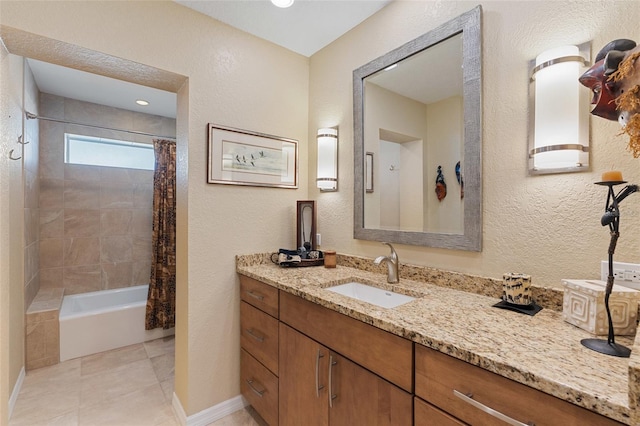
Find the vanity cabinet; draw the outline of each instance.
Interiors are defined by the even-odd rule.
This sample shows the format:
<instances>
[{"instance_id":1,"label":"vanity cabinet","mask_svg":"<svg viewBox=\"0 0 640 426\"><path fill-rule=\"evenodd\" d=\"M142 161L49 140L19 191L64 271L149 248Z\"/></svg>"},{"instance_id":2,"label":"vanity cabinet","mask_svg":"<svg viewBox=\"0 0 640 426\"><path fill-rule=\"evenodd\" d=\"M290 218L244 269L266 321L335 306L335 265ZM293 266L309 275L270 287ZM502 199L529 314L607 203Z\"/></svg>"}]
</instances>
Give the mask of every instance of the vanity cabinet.
<instances>
[{"instance_id":1,"label":"vanity cabinet","mask_svg":"<svg viewBox=\"0 0 640 426\"><path fill-rule=\"evenodd\" d=\"M434 350L415 344L415 367L416 425L469 424L480 426L502 424L496 416L487 413L494 410L508 418L525 424L533 424L537 426L620 425L620 423L532 388ZM429 412L433 412L453 416L449 423L436 421L430 416Z\"/></svg>"},{"instance_id":2,"label":"vanity cabinet","mask_svg":"<svg viewBox=\"0 0 640 426\"><path fill-rule=\"evenodd\" d=\"M372 425L412 425L412 406L411 395L287 325L280 323L280 396L279 401L280 425L329 425L333 426Z\"/></svg>"},{"instance_id":3,"label":"vanity cabinet","mask_svg":"<svg viewBox=\"0 0 640 426\"><path fill-rule=\"evenodd\" d=\"M241 274L240 279L241 298L240 307L241 345L241 393L266 422L270 425L278 425L278 407L279 387L278 372L279 368L278 357L279 343L278 320L279 295L277 289Z\"/></svg>"}]
</instances>

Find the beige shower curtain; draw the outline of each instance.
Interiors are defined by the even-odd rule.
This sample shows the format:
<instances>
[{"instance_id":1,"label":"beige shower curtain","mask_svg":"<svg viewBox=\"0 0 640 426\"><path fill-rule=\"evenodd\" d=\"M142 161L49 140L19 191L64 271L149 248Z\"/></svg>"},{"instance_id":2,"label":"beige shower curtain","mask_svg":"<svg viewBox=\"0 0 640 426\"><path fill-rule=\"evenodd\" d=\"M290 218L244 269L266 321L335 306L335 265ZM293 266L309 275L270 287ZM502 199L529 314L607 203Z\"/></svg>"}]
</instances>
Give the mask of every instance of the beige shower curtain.
<instances>
[{"instance_id":1,"label":"beige shower curtain","mask_svg":"<svg viewBox=\"0 0 640 426\"><path fill-rule=\"evenodd\" d=\"M176 267L176 143L168 140L154 140L155 160L153 209L152 261L151 272L146 310L145 328L149 330L157 328L169 329L175 326Z\"/></svg>"}]
</instances>

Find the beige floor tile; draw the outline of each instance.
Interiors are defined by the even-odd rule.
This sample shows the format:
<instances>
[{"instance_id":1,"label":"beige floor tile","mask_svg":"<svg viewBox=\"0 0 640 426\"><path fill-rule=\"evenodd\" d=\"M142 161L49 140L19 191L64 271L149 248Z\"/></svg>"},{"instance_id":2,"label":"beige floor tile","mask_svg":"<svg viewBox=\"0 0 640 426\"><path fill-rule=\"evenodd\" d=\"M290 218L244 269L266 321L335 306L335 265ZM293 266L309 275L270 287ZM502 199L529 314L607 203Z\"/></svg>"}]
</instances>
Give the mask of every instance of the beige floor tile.
<instances>
[{"instance_id":1,"label":"beige floor tile","mask_svg":"<svg viewBox=\"0 0 640 426\"><path fill-rule=\"evenodd\" d=\"M80 408L88 407L97 404L104 406L110 404L114 399L131 393L152 385L160 385L153 370L150 360L144 359L98 373L81 377Z\"/></svg>"},{"instance_id":2,"label":"beige floor tile","mask_svg":"<svg viewBox=\"0 0 640 426\"><path fill-rule=\"evenodd\" d=\"M208 425L209 426L260 426L247 410L241 409L231 414Z\"/></svg>"},{"instance_id":3,"label":"beige floor tile","mask_svg":"<svg viewBox=\"0 0 640 426\"><path fill-rule=\"evenodd\" d=\"M161 382L160 384L166 399L169 403L171 403L173 398L174 386L174 376L172 375L171 377Z\"/></svg>"},{"instance_id":4,"label":"beige floor tile","mask_svg":"<svg viewBox=\"0 0 640 426\"><path fill-rule=\"evenodd\" d=\"M152 358L151 357L151 361L154 371L159 382L163 381L170 377L174 376L175 357L173 353L169 353Z\"/></svg>"},{"instance_id":5,"label":"beige floor tile","mask_svg":"<svg viewBox=\"0 0 640 426\"><path fill-rule=\"evenodd\" d=\"M133 362L146 359L147 354L144 348L143 344L137 344L84 357L81 360L81 375L84 376L106 371Z\"/></svg>"},{"instance_id":6,"label":"beige floor tile","mask_svg":"<svg viewBox=\"0 0 640 426\"><path fill-rule=\"evenodd\" d=\"M12 416L12 418L9 423L9 426L78 426L77 410L73 410L70 412L53 418L39 419L20 418L16 418L16 416Z\"/></svg>"},{"instance_id":7,"label":"beige floor tile","mask_svg":"<svg viewBox=\"0 0 640 426\"><path fill-rule=\"evenodd\" d=\"M147 425L152 426L163 424L175 419L172 407L166 401L160 385L156 383L111 400L108 404L100 403L89 406L81 406L78 416L80 426L111 426L115 425L122 426L138 426Z\"/></svg>"},{"instance_id":8,"label":"beige floor tile","mask_svg":"<svg viewBox=\"0 0 640 426\"><path fill-rule=\"evenodd\" d=\"M157 339L144 343L145 350L146 350L149 358L153 358L157 356L175 352L175 340L174 336L168 336L163 338Z\"/></svg>"}]
</instances>

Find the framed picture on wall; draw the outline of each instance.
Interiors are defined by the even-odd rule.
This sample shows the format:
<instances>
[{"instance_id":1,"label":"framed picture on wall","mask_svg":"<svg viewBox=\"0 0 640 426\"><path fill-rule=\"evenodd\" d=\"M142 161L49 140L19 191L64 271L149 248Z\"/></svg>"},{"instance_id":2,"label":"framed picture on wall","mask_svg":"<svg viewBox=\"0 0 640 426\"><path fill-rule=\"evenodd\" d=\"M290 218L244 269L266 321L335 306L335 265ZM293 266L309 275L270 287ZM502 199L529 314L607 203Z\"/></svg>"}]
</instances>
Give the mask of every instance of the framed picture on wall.
<instances>
[{"instance_id":1,"label":"framed picture on wall","mask_svg":"<svg viewBox=\"0 0 640 426\"><path fill-rule=\"evenodd\" d=\"M365 189L367 193L374 193L374 172L373 168L374 154L373 152L366 152L365 161Z\"/></svg>"},{"instance_id":2,"label":"framed picture on wall","mask_svg":"<svg viewBox=\"0 0 640 426\"><path fill-rule=\"evenodd\" d=\"M298 141L291 139L211 124L208 124L208 161L207 182L211 183L286 188L298 188Z\"/></svg>"}]
</instances>

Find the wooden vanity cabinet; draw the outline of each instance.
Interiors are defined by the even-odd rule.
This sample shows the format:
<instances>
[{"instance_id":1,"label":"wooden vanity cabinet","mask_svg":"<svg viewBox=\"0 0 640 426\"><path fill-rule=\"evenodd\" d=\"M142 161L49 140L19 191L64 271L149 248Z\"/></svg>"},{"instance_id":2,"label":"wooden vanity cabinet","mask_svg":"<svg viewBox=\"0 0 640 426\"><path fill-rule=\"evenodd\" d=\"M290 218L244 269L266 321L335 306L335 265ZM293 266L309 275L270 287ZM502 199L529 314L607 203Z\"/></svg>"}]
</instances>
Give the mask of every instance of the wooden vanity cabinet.
<instances>
[{"instance_id":1,"label":"wooden vanity cabinet","mask_svg":"<svg viewBox=\"0 0 640 426\"><path fill-rule=\"evenodd\" d=\"M412 404L411 395L305 335L281 322L280 325L280 394L279 401L280 425L333 426L374 425L389 425L408 426L412 424Z\"/></svg>"},{"instance_id":2,"label":"wooden vanity cabinet","mask_svg":"<svg viewBox=\"0 0 640 426\"><path fill-rule=\"evenodd\" d=\"M429 408L439 409L454 417L454 426L457 420L476 426L487 426L505 423L472 404L480 404L524 424L534 424L538 426L575 426L594 425L605 426L622 424L613 420L532 388L434 350L415 344L415 388L416 400L420 398L434 406ZM430 422L428 417L418 413L418 404L416 401L416 425L448 424ZM455 392L458 392L468 399L458 397Z\"/></svg>"},{"instance_id":3,"label":"wooden vanity cabinet","mask_svg":"<svg viewBox=\"0 0 640 426\"><path fill-rule=\"evenodd\" d=\"M268 425L278 425L278 401L279 395L278 364L279 337L278 324L279 297L278 290L268 285L240 274L241 301L240 306L241 346L241 393Z\"/></svg>"}]
</instances>

